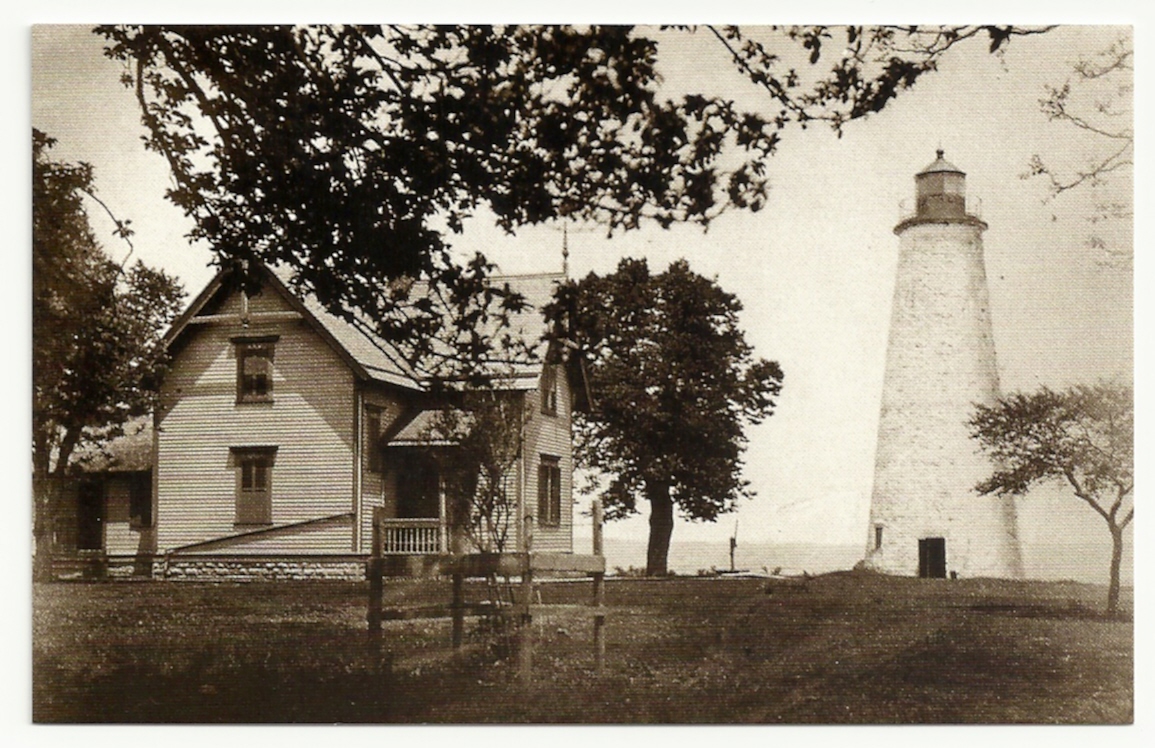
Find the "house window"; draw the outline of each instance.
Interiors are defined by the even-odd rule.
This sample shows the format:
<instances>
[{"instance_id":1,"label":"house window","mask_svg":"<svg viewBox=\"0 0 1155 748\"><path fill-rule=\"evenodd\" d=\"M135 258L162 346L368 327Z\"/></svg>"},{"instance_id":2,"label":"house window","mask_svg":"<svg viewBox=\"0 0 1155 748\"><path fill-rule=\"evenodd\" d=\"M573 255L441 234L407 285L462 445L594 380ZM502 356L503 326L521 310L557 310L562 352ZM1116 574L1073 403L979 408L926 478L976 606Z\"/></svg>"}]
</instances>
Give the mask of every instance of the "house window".
<instances>
[{"instance_id":1,"label":"house window","mask_svg":"<svg viewBox=\"0 0 1155 748\"><path fill-rule=\"evenodd\" d=\"M542 526L555 527L560 526L561 514L561 472L558 458L542 455L538 472L538 524Z\"/></svg>"},{"instance_id":2,"label":"house window","mask_svg":"<svg viewBox=\"0 0 1155 748\"><path fill-rule=\"evenodd\" d=\"M372 405L365 405L365 448L367 455L367 469L371 472L382 473L382 451L379 442L381 431L382 408Z\"/></svg>"},{"instance_id":3,"label":"house window","mask_svg":"<svg viewBox=\"0 0 1155 748\"><path fill-rule=\"evenodd\" d=\"M875 550L880 548L882 544L883 532L883 525L875 525L874 530L874 546Z\"/></svg>"},{"instance_id":4,"label":"house window","mask_svg":"<svg viewBox=\"0 0 1155 748\"><path fill-rule=\"evenodd\" d=\"M558 408L558 394L556 366L548 364L543 367L541 390L541 410L543 414L552 415L556 415Z\"/></svg>"},{"instance_id":5,"label":"house window","mask_svg":"<svg viewBox=\"0 0 1155 748\"><path fill-rule=\"evenodd\" d=\"M277 447L259 447L257 448L236 448L232 449L236 472L236 513L235 522L239 525L272 524L272 471Z\"/></svg>"},{"instance_id":6,"label":"house window","mask_svg":"<svg viewBox=\"0 0 1155 748\"><path fill-rule=\"evenodd\" d=\"M129 504L130 526L133 530L153 527L152 504L151 477L148 473L133 475L129 487Z\"/></svg>"},{"instance_id":7,"label":"house window","mask_svg":"<svg viewBox=\"0 0 1155 748\"><path fill-rule=\"evenodd\" d=\"M273 361L276 336L258 338L233 338L236 348L237 372L237 403L272 402L273 380Z\"/></svg>"}]
</instances>

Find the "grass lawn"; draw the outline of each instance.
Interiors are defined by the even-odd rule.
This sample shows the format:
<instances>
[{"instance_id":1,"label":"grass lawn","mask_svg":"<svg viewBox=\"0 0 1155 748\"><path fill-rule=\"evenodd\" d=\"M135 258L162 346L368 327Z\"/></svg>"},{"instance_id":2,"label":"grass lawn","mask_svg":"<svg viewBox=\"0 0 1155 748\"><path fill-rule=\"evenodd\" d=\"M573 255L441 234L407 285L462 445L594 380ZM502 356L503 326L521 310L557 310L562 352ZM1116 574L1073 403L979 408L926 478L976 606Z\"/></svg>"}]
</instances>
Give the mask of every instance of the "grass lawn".
<instances>
[{"instance_id":1,"label":"grass lawn","mask_svg":"<svg viewBox=\"0 0 1155 748\"><path fill-rule=\"evenodd\" d=\"M749 579L687 578L607 581L607 661L604 674L594 674L590 616L572 604L587 601L589 583L545 583L533 625L537 642L533 682L521 683L507 646L478 619L467 619L466 647L452 651L447 618L416 618L385 621L384 640L393 668L379 668L365 646L366 585L350 583L53 583L33 587L33 719L38 722L176 722L957 723L1127 723L1133 720L1133 623L1101 617L1104 588L1076 583L906 579L842 572L799 583ZM386 606L413 607L449 601L449 584L409 581L387 582Z\"/></svg>"}]
</instances>

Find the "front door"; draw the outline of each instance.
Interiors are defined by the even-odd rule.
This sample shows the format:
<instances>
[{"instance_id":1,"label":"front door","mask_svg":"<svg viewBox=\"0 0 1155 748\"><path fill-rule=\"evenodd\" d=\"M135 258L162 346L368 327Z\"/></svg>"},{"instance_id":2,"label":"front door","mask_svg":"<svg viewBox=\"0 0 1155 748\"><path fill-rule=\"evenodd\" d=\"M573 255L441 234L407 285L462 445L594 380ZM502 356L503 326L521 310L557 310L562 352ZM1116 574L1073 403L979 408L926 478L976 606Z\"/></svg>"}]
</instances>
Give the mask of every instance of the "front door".
<instances>
[{"instance_id":1,"label":"front door","mask_svg":"<svg viewBox=\"0 0 1155 748\"><path fill-rule=\"evenodd\" d=\"M924 538L919 540L919 576L923 578L946 578L945 538Z\"/></svg>"},{"instance_id":2,"label":"front door","mask_svg":"<svg viewBox=\"0 0 1155 748\"><path fill-rule=\"evenodd\" d=\"M78 493L77 536L77 550L101 550L103 546L104 495L102 483L94 482L87 482L79 484Z\"/></svg>"},{"instance_id":3,"label":"front door","mask_svg":"<svg viewBox=\"0 0 1155 748\"><path fill-rule=\"evenodd\" d=\"M440 482L436 463L426 455L415 453L399 466L397 481L397 508L396 517L401 518L438 518L440 514L440 502L439 498Z\"/></svg>"}]
</instances>

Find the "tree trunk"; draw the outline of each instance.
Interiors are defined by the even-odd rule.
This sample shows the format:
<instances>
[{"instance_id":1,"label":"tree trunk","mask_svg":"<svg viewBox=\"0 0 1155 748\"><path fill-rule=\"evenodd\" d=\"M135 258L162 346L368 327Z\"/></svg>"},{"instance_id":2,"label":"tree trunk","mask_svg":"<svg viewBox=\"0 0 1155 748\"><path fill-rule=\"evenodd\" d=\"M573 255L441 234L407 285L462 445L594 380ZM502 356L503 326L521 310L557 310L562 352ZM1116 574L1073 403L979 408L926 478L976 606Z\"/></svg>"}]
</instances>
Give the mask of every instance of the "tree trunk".
<instances>
[{"instance_id":1,"label":"tree trunk","mask_svg":"<svg viewBox=\"0 0 1155 748\"><path fill-rule=\"evenodd\" d=\"M37 428L34 424L33 443L33 491L34 513L33 539L34 543L33 576L34 581L50 581L52 577L52 559L55 551L52 534L52 517L60 501L59 489L66 474L71 455L79 442L80 428L69 428L65 430L57 448L56 465L52 466L50 439L46 436L45 427Z\"/></svg>"},{"instance_id":2,"label":"tree trunk","mask_svg":"<svg viewBox=\"0 0 1155 748\"><path fill-rule=\"evenodd\" d=\"M51 577L51 562L52 554L50 526L52 501L49 493L52 482L49 477L50 459L49 449L45 440L36 435L34 441L32 486L33 500L33 540L34 544L33 571L33 581L49 581Z\"/></svg>"},{"instance_id":3,"label":"tree trunk","mask_svg":"<svg viewBox=\"0 0 1155 748\"><path fill-rule=\"evenodd\" d=\"M657 483L647 483L646 492L650 507L650 533L648 543L646 572L647 576L663 576L667 574L667 560L671 536L674 524L673 517L673 504L670 494L670 487L668 483L661 482Z\"/></svg>"},{"instance_id":4,"label":"tree trunk","mask_svg":"<svg viewBox=\"0 0 1155 748\"><path fill-rule=\"evenodd\" d=\"M33 534L34 546L33 569L33 580L38 582L51 581L51 574L53 549L50 528L50 509L52 502L49 494L51 480L45 475L33 476L34 521Z\"/></svg>"},{"instance_id":5,"label":"tree trunk","mask_svg":"<svg viewBox=\"0 0 1155 748\"><path fill-rule=\"evenodd\" d=\"M1120 579L1121 563L1123 552L1123 534L1124 528L1111 525L1110 530L1112 535L1113 545L1110 569L1110 575L1107 605L1107 614L1113 616L1117 613L1120 590Z\"/></svg>"}]
</instances>

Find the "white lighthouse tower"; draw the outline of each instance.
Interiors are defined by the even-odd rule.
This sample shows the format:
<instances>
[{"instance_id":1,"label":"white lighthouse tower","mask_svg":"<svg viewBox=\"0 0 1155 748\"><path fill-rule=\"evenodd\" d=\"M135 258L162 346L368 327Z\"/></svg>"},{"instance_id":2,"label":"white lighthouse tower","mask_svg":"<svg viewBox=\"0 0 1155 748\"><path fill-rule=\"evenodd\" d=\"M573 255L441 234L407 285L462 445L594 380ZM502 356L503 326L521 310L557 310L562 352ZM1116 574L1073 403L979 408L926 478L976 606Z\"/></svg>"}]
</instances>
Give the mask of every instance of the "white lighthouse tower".
<instances>
[{"instance_id":1,"label":"white lighthouse tower","mask_svg":"<svg viewBox=\"0 0 1155 748\"><path fill-rule=\"evenodd\" d=\"M976 403L991 405L1000 395L983 254L982 234L988 225L967 210L964 173L946 161L939 149L936 160L916 176L917 211L895 226L900 248L888 344L865 566L884 573L936 577L951 575L1021 578L1023 571L1012 499L978 495L974 485L990 476L992 467L969 434L967 422Z\"/></svg>"}]
</instances>

